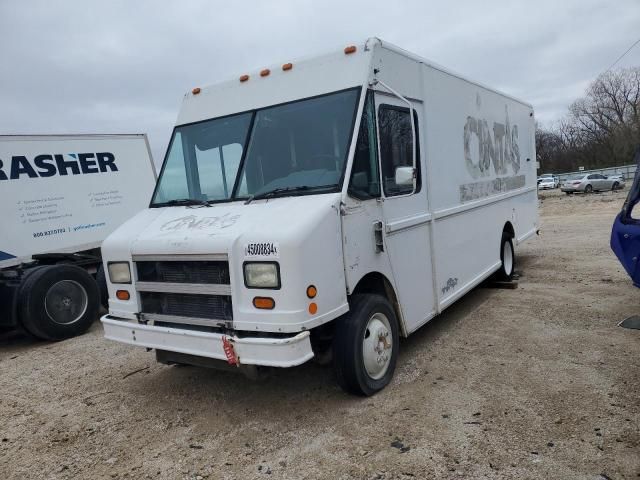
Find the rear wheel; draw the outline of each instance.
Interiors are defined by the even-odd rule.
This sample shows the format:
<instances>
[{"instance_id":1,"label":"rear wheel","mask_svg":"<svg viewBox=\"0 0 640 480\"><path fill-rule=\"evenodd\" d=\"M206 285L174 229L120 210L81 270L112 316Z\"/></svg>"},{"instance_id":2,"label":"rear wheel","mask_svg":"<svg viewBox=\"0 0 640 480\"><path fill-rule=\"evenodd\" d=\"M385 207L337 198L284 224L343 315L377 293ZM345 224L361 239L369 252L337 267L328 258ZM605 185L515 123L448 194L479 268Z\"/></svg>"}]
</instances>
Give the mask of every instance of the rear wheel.
<instances>
[{"instance_id":1,"label":"rear wheel","mask_svg":"<svg viewBox=\"0 0 640 480\"><path fill-rule=\"evenodd\" d=\"M500 251L501 266L497 273L497 278L502 281L508 281L512 280L515 267L515 256L511 234L503 231L501 240Z\"/></svg>"},{"instance_id":2,"label":"rear wheel","mask_svg":"<svg viewBox=\"0 0 640 480\"><path fill-rule=\"evenodd\" d=\"M591 184L585 186L584 192L588 194L593 192L593 188Z\"/></svg>"},{"instance_id":3,"label":"rear wheel","mask_svg":"<svg viewBox=\"0 0 640 480\"><path fill-rule=\"evenodd\" d=\"M612 191L614 191L618 189L619 188L619 184L618 182L614 182L612 186Z\"/></svg>"},{"instance_id":4,"label":"rear wheel","mask_svg":"<svg viewBox=\"0 0 640 480\"><path fill-rule=\"evenodd\" d=\"M345 391L358 395L371 396L388 385L393 376L397 360L399 345L399 331L397 319L394 310L386 298L373 294L353 295L350 302L350 312L337 320L333 346L333 354L334 368L338 382Z\"/></svg>"},{"instance_id":5,"label":"rear wheel","mask_svg":"<svg viewBox=\"0 0 640 480\"><path fill-rule=\"evenodd\" d=\"M27 277L21 285L18 301L18 310L20 322L27 331L38 338L46 340L59 340L75 336L84 333L98 316L99 300L98 286L95 281L84 269L70 265L43 266Z\"/></svg>"}]
</instances>

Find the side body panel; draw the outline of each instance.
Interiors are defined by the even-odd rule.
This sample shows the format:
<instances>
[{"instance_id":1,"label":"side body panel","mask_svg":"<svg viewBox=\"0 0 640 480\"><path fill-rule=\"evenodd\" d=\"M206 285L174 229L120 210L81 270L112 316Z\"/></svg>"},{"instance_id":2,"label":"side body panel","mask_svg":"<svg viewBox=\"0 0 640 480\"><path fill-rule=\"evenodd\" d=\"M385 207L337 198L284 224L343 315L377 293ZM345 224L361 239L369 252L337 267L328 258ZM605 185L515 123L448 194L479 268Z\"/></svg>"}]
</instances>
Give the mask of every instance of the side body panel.
<instances>
[{"instance_id":1,"label":"side body panel","mask_svg":"<svg viewBox=\"0 0 640 480\"><path fill-rule=\"evenodd\" d=\"M410 333L463 295L500 267L500 242L503 229L508 223L513 228L516 245L535 233L538 226L533 109L529 105L464 79L392 47L377 43L374 51L370 80L378 79L415 104L414 108L420 109L420 148L423 162L422 183L425 194L420 216L424 223L424 235L410 234L411 240L404 248L405 252L429 252L432 264L408 265L387 254L385 259L374 256L370 265L353 259L362 260L360 244L352 246L345 236L345 258L348 288L352 290L367 270L380 270L388 262L387 272L400 300L405 333ZM403 282L400 276L411 277L410 269L420 268L431 271L414 277L424 293L419 308L403 300ZM382 220L392 224L402 218L397 211L390 216L388 207ZM423 318L418 311L428 309L431 298L434 304L433 313ZM372 88L388 95L389 90L379 83ZM391 240L394 232L385 230L385 241ZM373 250L373 234L371 228L367 236ZM407 212L406 223L419 212ZM421 277L435 279L424 286ZM345 231L355 230L346 225Z\"/></svg>"},{"instance_id":2,"label":"side body panel","mask_svg":"<svg viewBox=\"0 0 640 480\"><path fill-rule=\"evenodd\" d=\"M432 177L431 187L434 217L436 280L440 309L445 308L500 266L500 242L503 229L508 221L515 232L514 244L518 243L534 233L538 227L533 112L529 106L429 66L424 66L425 114L428 119L426 146Z\"/></svg>"}]
</instances>

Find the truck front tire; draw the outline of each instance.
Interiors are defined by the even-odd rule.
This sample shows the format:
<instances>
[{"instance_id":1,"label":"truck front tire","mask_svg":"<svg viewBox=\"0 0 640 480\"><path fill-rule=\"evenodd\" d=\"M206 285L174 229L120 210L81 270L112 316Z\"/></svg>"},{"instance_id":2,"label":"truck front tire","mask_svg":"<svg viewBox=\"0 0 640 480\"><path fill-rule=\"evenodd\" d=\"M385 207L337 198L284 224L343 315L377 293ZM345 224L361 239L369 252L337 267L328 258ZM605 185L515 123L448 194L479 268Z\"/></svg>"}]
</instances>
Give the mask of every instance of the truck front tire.
<instances>
[{"instance_id":1,"label":"truck front tire","mask_svg":"<svg viewBox=\"0 0 640 480\"><path fill-rule=\"evenodd\" d=\"M364 396L370 396L381 390L389 384L393 376L397 360L399 347L399 332L398 323L394 310L386 298L375 294L353 295L350 301L350 311L337 321L333 345L333 354L334 368L339 385L347 392Z\"/></svg>"},{"instance_id":2,"label":"truck front tire","mask_svg":"<svg viewBox=\"0 0 640 480\"><path fill-rule=\"evenodd\" d=\"M92 277L82 268L70 265L43 266L26 277L20 288L18 302L18 318L25 330L37 338L54 341L72 337L84 333L98 316L99 302L98 286Z\"/></svg>"}]
</instances>

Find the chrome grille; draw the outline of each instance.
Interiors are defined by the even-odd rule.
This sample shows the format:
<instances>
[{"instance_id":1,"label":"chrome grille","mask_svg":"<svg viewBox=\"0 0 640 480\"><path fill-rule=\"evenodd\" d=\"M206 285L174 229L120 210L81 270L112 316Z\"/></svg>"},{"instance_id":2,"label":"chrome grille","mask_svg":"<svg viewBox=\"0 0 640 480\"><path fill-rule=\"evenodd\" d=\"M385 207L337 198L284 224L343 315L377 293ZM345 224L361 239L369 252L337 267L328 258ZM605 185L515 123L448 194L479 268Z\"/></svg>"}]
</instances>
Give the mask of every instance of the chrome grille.
<instances>
[{"instance_id":1,"label":"chrome grille","mask_svg":"<svg viewBox=\"0 0 640 480\"><path fill-rule=\"evenodd\" d=\"M230 282L228 262L224 261L138 261L136 264L139 281L150 282L187 283L202 284L221 284L228 285Z\"/></svg>"},{"instance_id":2,"label":"chrome grille","mask_svg":"<svg viewBox=\"0 0 640 480\"><path fill-rule=\"evenodd\" d=\"M176 323L205 326L214 326L221 322L229 322L233 320L229 265L226 255L181 255L177 256L138 256L133 258L137 275L136 287L141 303L141 317L145 320L164 324L169 323Z\"/></svg>"},{"instance_id":3,"label":"chrome grille","mask_svg":"<svg viewBox=\"0 0 640 480\"><path fill-rule=\"evenodd\" d=\"M141 292L140 296L142 304L142 312L148 314L166 315L214 320L223 320L227 321L232 320L232 305L231 296L215 295L182 294L174 293Z\"/></svg>"}]
</instances>

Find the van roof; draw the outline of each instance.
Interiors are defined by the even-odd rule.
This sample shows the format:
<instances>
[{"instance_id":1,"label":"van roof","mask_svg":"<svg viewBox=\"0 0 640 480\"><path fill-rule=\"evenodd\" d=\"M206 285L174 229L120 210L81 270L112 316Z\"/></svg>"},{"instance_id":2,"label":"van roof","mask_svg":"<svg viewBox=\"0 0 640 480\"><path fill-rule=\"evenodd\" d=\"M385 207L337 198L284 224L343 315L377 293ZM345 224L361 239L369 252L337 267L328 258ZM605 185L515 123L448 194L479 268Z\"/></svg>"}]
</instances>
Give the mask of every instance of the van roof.
<instances>
[{"instance_id":1,"label":"van roof","mask_svg":"<svg viewBox=\"0 0 640 480\"><path fill-rule=\"evenodd\" d=\"M348 54L346 49L337 49L325 54L306 57L293 60L286 59L281 63L268 65L258 69L248 70L226 81L198 88L186 93L176 123L182 125L287 102L291 101L364 85L368 82L371 71L372 59L376 49L383 48L452 76L494 92L532 108L530 104L464 77L441 66L376 37L371 37L364 42L353 45L356 49ZM283 67L290 64L290 68Z\"/></svg>"}]
</instances>

